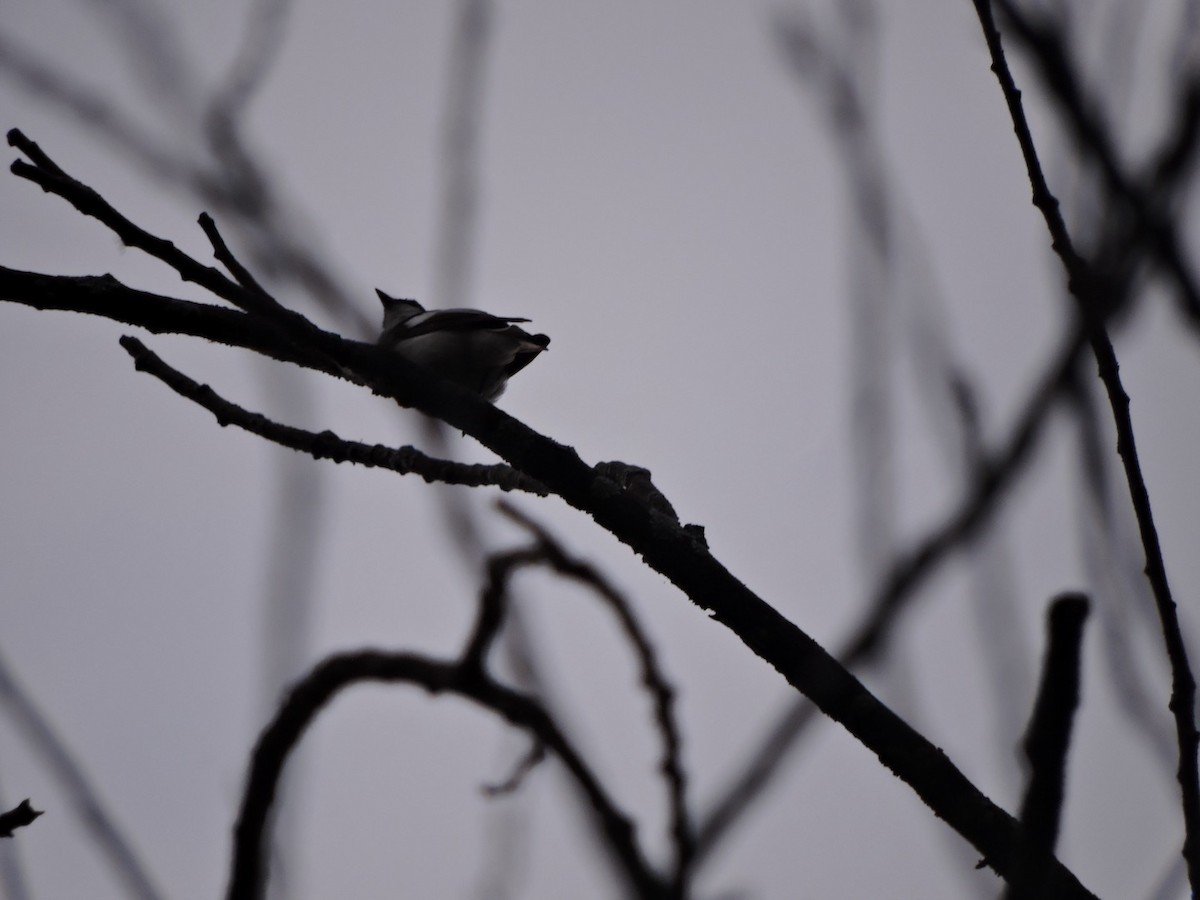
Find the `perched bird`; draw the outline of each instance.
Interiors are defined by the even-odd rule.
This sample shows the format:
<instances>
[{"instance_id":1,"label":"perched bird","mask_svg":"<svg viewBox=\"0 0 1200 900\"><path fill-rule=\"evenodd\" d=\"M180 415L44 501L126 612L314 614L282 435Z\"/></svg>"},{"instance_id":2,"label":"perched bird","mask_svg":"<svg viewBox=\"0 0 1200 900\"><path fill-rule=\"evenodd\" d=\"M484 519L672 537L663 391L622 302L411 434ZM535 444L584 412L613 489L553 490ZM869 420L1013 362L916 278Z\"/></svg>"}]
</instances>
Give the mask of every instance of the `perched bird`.
<instances>
[{"instance_id":1,"label":"perched bird","mask_svg":"<svg viewBox=\"0 0 1200 900\"><path fill-rule=\"evenodd\" d=\"M529 319L497 316L473 309L426 310L415 300L394 298L377 289L377 293L384 309L381 333L376 343L380 346L396 352L407 360L479 394L488 401L495 401L504 390L508 379L526 366L549 346L550 338L543 334L529 334L514 323L526 323Z\"/></svg>"}]
</instances>

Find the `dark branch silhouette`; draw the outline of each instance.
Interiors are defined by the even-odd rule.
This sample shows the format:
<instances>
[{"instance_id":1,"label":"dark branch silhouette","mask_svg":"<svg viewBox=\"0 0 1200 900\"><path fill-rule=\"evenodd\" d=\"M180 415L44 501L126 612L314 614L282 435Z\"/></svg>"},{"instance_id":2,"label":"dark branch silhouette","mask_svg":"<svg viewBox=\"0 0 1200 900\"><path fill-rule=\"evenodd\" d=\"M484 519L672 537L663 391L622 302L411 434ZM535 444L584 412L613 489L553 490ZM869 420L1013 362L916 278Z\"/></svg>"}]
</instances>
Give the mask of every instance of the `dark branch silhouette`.
<instances>
[{"instance_id":1,"label":"dark branch silhouette","mask_svg":"<svg viewBox=\"0 0 1200 900\"><path fill-rule=\"evenodd\" d=\"M0 838L12 838L16 830L31 825L39 816L44 815L44 811L34 810L28 798L15 807L0 814Z\"/></svg>"},{"instance_id":2,"label":"dark branch silhouette","mask_svg":"<svg viewBox=\"0 0 1200 900\"><path fill-rule=\"evenodd\" d=\"M682 739L674 710L674 690L668 683L651 642L637 618L630 603L596 568L581 560L571 558L547 530L512 505L501 501L499 507L504 514L534 535L547 564L558 574L585 584L601 597L617 617L622 631L639 660L643 685L654 702L654 723L661 736L663 752L660 768L667 787L670 812L670 829L675 856L672 886L677 896L685 897L695 854L695 845L686 798L687 780L682 764Z\"/></svg>"},{"instance_id":3,"label":"dark branch silhouette","mask_svg":"<svg viewBox=\"0 0 1200 900\"><path fill-rule=\"evenodd\" d=\"M366 682L411 684L433 694L451 693L469 700L529 733L559 759L604 824L608 846L620 859L636 897L663 898L670 896L637 847L634 826L626 815L618 810L597 778L540 705L531 698L499 685L477 666L435 660L413 654L364 650L331 656L319 664L293 687L277 714L259 738L254 751L235 830L234 855L227 894L228 900L256 900L263 896L266 880L264 848L279 779L286 761L320 710L346 688Z\"/></svg>"},{"instance_id":4,"label":"dark branch silhouette","mask_svg":"<svg viewBox=\"0 0 1200 900\"><path fill-rule=\"evenodd\" d=\"M1033 189L1033 202L1043 216L1055 250L1068 276L1068 289L1075 300L1107 394L1117 432L1117 451L1123 467L1146 556L1145 572L1155 598L1172 675L1172 694L1169 706L1175 718L1179 755L1178 778L1181 790L1185 833L1183 851L1193 892L1200 890L1200 773L1197 756L1200 751L1200 735L1195 722L1195 683L1168 579L1147 488L1142 474L1130 411L1130 400L1121 381L1116 354L1104 323L1104 309L1120 305L1120 300L1110 295L1115 285L1099 280L1097 274L1076 251L1054 197L1046 182L1017 88L1006 61L989 0L974 0L996 75L1004 95ZM1069 100L1083 110L1083 102L1076 91ZM1011 19L1015 12L1004 0L1000 0Z\"/></svg>"},{"instance_id":5,"label":"dark branch silhouette","mask_svg":"<svg viewBox=\"0 0 1200 900\"><path fill-rule=\"evenodd\" d=\"M1125 232L1116 246L1125 253L1147 249L1175 283L1180 310L1193 329L1200 334L1200 288L1187 262L1181 238L1163 203L1194 169L1198 144L1200 85L1194 74L1180 92L1178 114L1172 118L1176 133L1167 136L1149 170L1145 190L1120 162L1115 143L1098 112L1098 104L1087 94L1064 47L1062 30L1037 21L1008 0L996 0L996 6L1002 13L1014 37L1038 65L1043 82L1062 111L1082 158L1096 161L1107 189L1120 205ZM1025 161L1036 160L1027 126L1016 126L1019 140L1028 144ZM1098 298L1094 280L1088 290L1093 296L1087 301L1094 305ZM1002 69L1006 66L1003 55L992 55ZM1035 184L1035 195L1041 189Z\"/></svg>"},{"instance_id":6,"label":"dark branch silhouette","mask_svg":"<svg viewBox=\"0 0 1200 900\"><path fill-rule=\"evenodd\" d=\"M994 515L1031 458L1052 411L1069 390L1079 355L1087 348L1081 331L1077 331L1052 360L1021 408L1022 414L999 450L988 453L980 447L967 496L940 523L893 561L886 577L837 653L838 661L849 670L864 665L882 653L894 631L894 625L914 600L917 590L958 550L977 536ZM770 781L796 741L812 721L814 710L806 701L791 705L766 731L751 759L723 789L704 816L697 834L698 855L705 859Z\"/></svg>"},{"instance_id":7,"label":"dark branch silhouette","mask_svg":"<svg viewBox=\"0 0 1200 900\"><path fill-rule=\"evenodd\" d=\"M269 345L269 354L346 377L400 403L438 418L469 435L617 536L714 619L734 632L754 652L876 754L884 765L912 787L934 812L971 843L1004 875L1011 865L1018 835L1016 822L985 797L938 749L879 701L823 648L749 589L713 557L697 533L655 509L637 495L599 476L572 449L546 438L495 407L388 352L323 331L298 314L284 310L174 249L168 242L128 232L155 253L171 259L178 271L245 309L238 321L252 322L253 339L234 334L230 343ZM0 270L0 285L4 298L35 305L48 301L32 296L39 276ZM70 193L75 189L54 171L23 164L21 172L51 191ZM1053 879L1062 897L1090 896L1069 871L1055 863ZM105 280L104 285L120 294L120 287ZM85 204L86 210L112 207Z\"/></svg>"},{"instance_id":8,"label":"dark branch silhouette","mask_svg":"<svg viewBox=\"0 0 1200 900\"><path fill-rule=\"evenodd\" d=\"M153 375L181 396L212 412L222 427L233 425L279 445L305 453L316 459L328 459L336 463L349 462L369 468L384 468L402 474L417 474L426 481L471 486L496 486L506 491L517 490L544 496L548 493L543 486L506 465L467 464L433 458L410 446L396 448L347 440L328 430L317 433L274 422L261 414L249 411L223 398L209 386L198 383L169 365L134 337L126 336L119 341L133 359L138 370Z\"/></svg>"},{"instance_id":9,"label":"dark branch silhouette","mask_svg":"<svg viewBox=\"0 0 1200 900\"><path fill-rule=\"evenodd\" d=\"M516 763L511 774L503 782L485 785L482 789L485 795L491 797L497 797L516 792L523 783L525 779L546 757L546 747L538 741L534 739L526 753Z\"/></svg>"},{"instance_id":10,"label":"dark branch silhouette","mask_svg":"<svg viewBox=\"0 0 1200 900\"><path fill-rule=\"evenodd\" d=\"M1054 600L1047 614L1047 646L1038 694L1023 746L1029 765L1029 778L1020 816L1026 842L1015 866L1005 900L1051 900L1055 896L1045 885L1046 867L1052 858L1064 801L1068 750L1075 711L1079 703L1083 627L1090 607L1085 595L1067 594Z\"/></svg>"}]
</instances>

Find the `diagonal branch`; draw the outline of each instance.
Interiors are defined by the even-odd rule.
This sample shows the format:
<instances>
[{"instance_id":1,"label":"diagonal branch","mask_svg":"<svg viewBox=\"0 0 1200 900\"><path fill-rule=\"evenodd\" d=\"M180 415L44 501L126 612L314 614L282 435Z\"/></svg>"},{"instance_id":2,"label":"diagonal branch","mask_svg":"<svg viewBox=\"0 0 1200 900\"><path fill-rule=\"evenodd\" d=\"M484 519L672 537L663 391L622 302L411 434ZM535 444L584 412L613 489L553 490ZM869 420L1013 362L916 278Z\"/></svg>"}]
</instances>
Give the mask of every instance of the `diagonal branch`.
<instances>
[{"instance_id":1,"label":"diagonal branch","mask_svg":"<svg viewBox=\"0 0 1200 900\"><path fill-rule=\"evenodd\" d=\"M1021 406L1022 413L1000 449L987 454L980 451L967 495L945 519L896 560L836 657L849 671L871 661L883 651L898 619L910 606L918 588L959 548L975 538L993 517L1001 501L1024 470L1058 401L1069 393L1081 355L1088 347L1082 328L1076 329L1049 363L1028 399ZM747 808L768 785L786 756L814 718L813 706L801 697L787 708L769 728L750 761L722 791L702 819L697 836L697 856L707 859Z\"/></svg>"},{"instance_id":2,"label":"diagonal branch","mask_svg":"<svg viewBox=\"0 0 1200 900\"><path fill-rule=\"evenodd\" d=\"M1022 412L1001 450L991 454L980 454L972 483L962 503L937 527L933 529L910 550L896 559L871 602L868 613L839 656L845 666L852 667L872 658L879 652L893 622L906 608L916 588L928 578L952 551L975 537L991 518L999 503L1031 457L1051 412L1070 386L1080 356L1087 345L1082 329L1071 334L1063 348L1053 357L1047 370L1022 408Z\"/></svg>"}]
</instances>

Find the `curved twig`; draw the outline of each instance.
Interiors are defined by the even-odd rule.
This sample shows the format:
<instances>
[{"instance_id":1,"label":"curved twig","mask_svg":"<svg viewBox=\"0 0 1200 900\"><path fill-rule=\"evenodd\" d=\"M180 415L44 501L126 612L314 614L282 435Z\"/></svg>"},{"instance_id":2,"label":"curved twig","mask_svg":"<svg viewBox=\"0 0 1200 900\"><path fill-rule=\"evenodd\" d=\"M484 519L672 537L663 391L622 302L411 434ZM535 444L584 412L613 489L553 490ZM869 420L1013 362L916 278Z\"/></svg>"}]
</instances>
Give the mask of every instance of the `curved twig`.
<instances>
[{"instance_id":1,"label":"curved twig","mask_svg":"<svg viewBox=\"0 0 1200 900\"><path fill-rule=\"evenodd\" d=\"M661 669L655 649L637 619L628 600L594 567L584 561L572 558L546 529L513 505L501 500L497 505L501 512L534 535L547 562L556 572L580 582L593 589L614 612L639 661L642 680L654 704L654 721L661 736L663 754L660 765L667 787L671 836L675 854L673 886L677 896L685 897L695 855L695 840L686 801L687 778L682 763L682 740L674 709L674 691Z\"/></svg>"},{"instance_id":2,"label":"curved twig","mask_svg":"<svg viewBox=\"0 0 1200 900\"><path fill-rule=\"evenodd\" d=\"M483 671L486 665L487 655L503 626L507 611L507 589L513 575L519 568L545 561L545 553L538 546L490 556L487 564L488 578L480 596L476 620L461 658L461 664L468 669Z\"/></svg>"},{"instance_id":3,"label":"curved twig","mask_svg":"<svg viewBox=\"0 0 1200 900\"><path fill-rule=\"evenodd\" d=\"M634 825L615 806L594 774L540 705L535 700L497 684L480 670L411 654L364 650L331 656L320 663L293 687L284 703L255 746L235 830L234 852L227 894L228 900L257 900L263 896L267 877L264 849L278 783L286 761L321 709L344 689L363 682L405 683L420 687L432 694L452 693L470 700L530 733L560 759L605 824L606 837L625 866L625 872L640 898L666 897L661 883L636 846Z\"/></svg>"}]
</instances>

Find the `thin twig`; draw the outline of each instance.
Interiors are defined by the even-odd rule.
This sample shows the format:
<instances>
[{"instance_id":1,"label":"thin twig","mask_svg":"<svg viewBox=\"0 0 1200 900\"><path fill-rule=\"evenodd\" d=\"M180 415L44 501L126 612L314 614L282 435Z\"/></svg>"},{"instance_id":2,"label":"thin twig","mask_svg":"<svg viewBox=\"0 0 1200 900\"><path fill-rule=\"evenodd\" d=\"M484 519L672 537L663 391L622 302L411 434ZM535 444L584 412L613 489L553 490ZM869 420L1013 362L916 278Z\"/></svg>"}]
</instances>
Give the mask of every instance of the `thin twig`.
<instances>
[{"instance_id":1,"label":"thin twig","mask_svg":"<svg viewBox=\"0 0 1200 900\"><path fill-rule=\"evenodd\" d=\"M1180 234L1158 197L1188 173L1197 145L1196 85L1186 87L1177 132L1165 141L1163 150L1152 166L1150 190L1144 191L1123 167L1111 135L1077 75L1064 46L1060 31L1047 23L1037 23L1008 0L994 0L1018 39L1040 67L1043 81L1058 104L1082 154L1096 161L1109 191L1125 205L1131 219L1127 242L1135 246L1144 242L1176 284L1180 310L1194 331L1200 332L1200 287L1189 265ZM1029 169L1031 157L1037 167L1031 136L1025 149L1027 126L1018 125L1015 113L1014 123ZM993 51L993 72L997 65L1007 71L1002 49L999 56ZM1044 187L1044 178L1040 187L1035 179L1035 202L1046 215L1049 210L1038 203L1038 196ZM1093 307L1101 286L1093 282L1084 292L1093 294ZM989 40L989 48L1000 46L998 30L995 41ZM977 10L986 0L974 0ZM1058 217L1057 204L1051 215Z\"/></svg>"},{"instance_id":2,"label":"thin twig","mask_svg":"<svg viewBox=\"0 0 1200 900\"><path fill-rule=\"evenodd\" d=\"M514 574L520 569L528 566L545 565L553 569L557 561L549 547L539 540L531 546L493 555L488 559L487 568L488 576L480 596L475 623L460 660L460 665L467 671L484 671L488 654L504 629L511 629L514 615L520 609L509 602L508 588ZM594 829L597 844L607 852L606 859L612 863L618 876L623 877L625 865L617 848L609 847L606 837L609 828L603 817L593 815L587 820ZM503 793L515 788L544 752L544 748L536 744L503 787ZM554 711L544 697L545 684L536 686L533 692L552 716ZM595 809L584 797L586 809ZM520 627L519 616L515 627Z\"/></svg>"},{"instance_id":3,"label":"thin twig","mask_svg":"<svg viewBox=\"0 0 1200 900\"><path fill-rule=\"evenodd\" d=\"M545 496L547 489L507 465L468 464L433 458L410 446L396 448L347 440L328 430L317 433L275 422L261 414L250 411L221 397L210 386L199 383L169 365L134 337L124 335L119 342L134 360L137 369L153 375L177 393L211 412L222 427L232 425L284 447L308 454L315 459L328 459L336 463L349 462L369 468L383 468L402 474L417 474L427 482L475 486L496 486L506 491L517 490Z\"/></svg>"},{"instance_id":4,"label":"thin twig","mask_svg":"<svg viewBox=\"0 0 1200 900\"><path fill-rule=\"evenodd\" d=\"M284 764L321 709L344 689L363 682L405 683L420 687L432 694L452 693L470 700L529 733L556 755L588 798L597 814L604 821L607 838L623 862L631 887L641 898L666 898L663 886L637 847L633 826L627 816L617 809L592 771L539 704L531 698L501 686L478 669L404 653L366 650L330 656L320 663L293 687L284 703L255 746L234 834L235 840L227 900L258 900L264 895L267 873L263 850L267 842L271 810Z\"/></svg>"},{"instance_id":5,"label":"thin twig","mask_svg":"<svg viewBox=\"0 0 1200 900\"><path fill-rule=\"evenodd\" d=\"M487 565L488 576L480 596L476 620L461 659L464 668L482 671L486 668L487 655L504 625L508 606L507 589L513 575L519 568L545 561L545 554L539 547L531 547L494 555L489 558Z\"/></svg>"},{"instance_id":6,"label":"thin twig","mask_svg":"<svg viewBox=\"0 0 1200 900\"><path fill-rule=\"evenodd\" d=\"M69 175L36 144L15 127L7 133L8 143L26 155L30 162L15 160L10 167L13 174L35 183L45 191L61 197L82 214L96 219L116 234L125 245L139 249L174 269L185 282L192 282L248 312L263 314L290 328L304 330L313 327L303 316L284 309L265 293L249 290L231 280L215 268L201 263L179 249L173 242L153 235L134 223L116 209L96 191Z\"/></svg>"},{"instance_id":7,"label":"thin twig","mask_svg":"<svg viewBox=\"0 0 1200 900\"><path fill-rule=\"evenodd\" d=\"M1117 514L1108 469L1108 449L1104 440L1101 412L1093 396L1092 385L1080 379L1071 395L1071 413L1076 425L1080 475L1078 511L1084 560L1105 649L1104 657L1118 710L1129 720L1131 734L1144 741L1169 780L1174 778L1174 766L1177 754L1173 725L1155 698L1155 692L1138 667L1134 646L1138 625L1158 630L1159 624L1152 597L1139 566L1132 560L1133 541L1127 537L1126 516Z\"/></svg>"},{"instance_id":8,"label":"thin twig","mask_svg":"<svg viewBox=\"0 0 1200 900\"><path fill-rule=\"evenodd\" d=\"M485 785L482 789L484 794L489 797L497 797L513 793L519 789L528 775L545 759L546 753L545 745L535 738L530 744L528 751L518 760L511 773L503 782Z\"/></svg>"},{"instance_id":9,"label":"thin twig","mask_svg":"<svg viewBox=\"0 0 1200 900\"><path fill-rule=\"evenodd\" d=\"M214 251L214 258L223 264L239 284L247 290L257 294L267 300L274 301L253 275L230 251L213 218L207 213L202 213L198 218L198 223L210 241Z\"/></svg>"},{"instance_id":10,"label":"thin twig","mask_svg":"<svg viewBox=\"0 0 1200 900\"><path fill-rule=\"evenodd\" d=\"M1018 90L1009 69L991 11L990 0L973 0L992 60L992 68L1004 94L1033 188L1033 202L1043 214L1054 248L1067 272L1069 289L1076 300L1108 396L1117 432L1117 450L1123 466L1146 555L1145 571L1155 597L1172 674L1172 693L1169 706L1175 718L1179 755L1178 778L1181 790L1185 832L1183 851L1193 892L1200 891L1200 773L1197 761L1200 739L1195 720L1195 683L1166 572L1146 484L1140 466L1131 416L1129 398L1121 382L1116 355L1102 319L1101 288L1095 284L1091 271L1075 251L1055 199L1045 181ZM1012 12L1007 0L999 0L1002 4Z\"/></svg>"},{"instance_id":11,"label":"thin twig","mask_svg":"<svg viewBox=\"0 0 1200 900\"><path fill-rule=\"evenodd\" d=\"M696 848L687 803L687 779L682 763L682 739L674 710L674 692L661 669L656 651L637 619L628 600L594 567L584 561L571 558L562 546L543 526L512 505L501 500L497 505L502 513L532 534L553 570L586 585L596 592L613 611L636 654L641 668L642 682L653 700L655 712L654 720L662 740L662 758L660 765L667 787L670 813L670 830L675 853L674 888L678 897L685 897Z\"/></svg>"}]
</instances>

